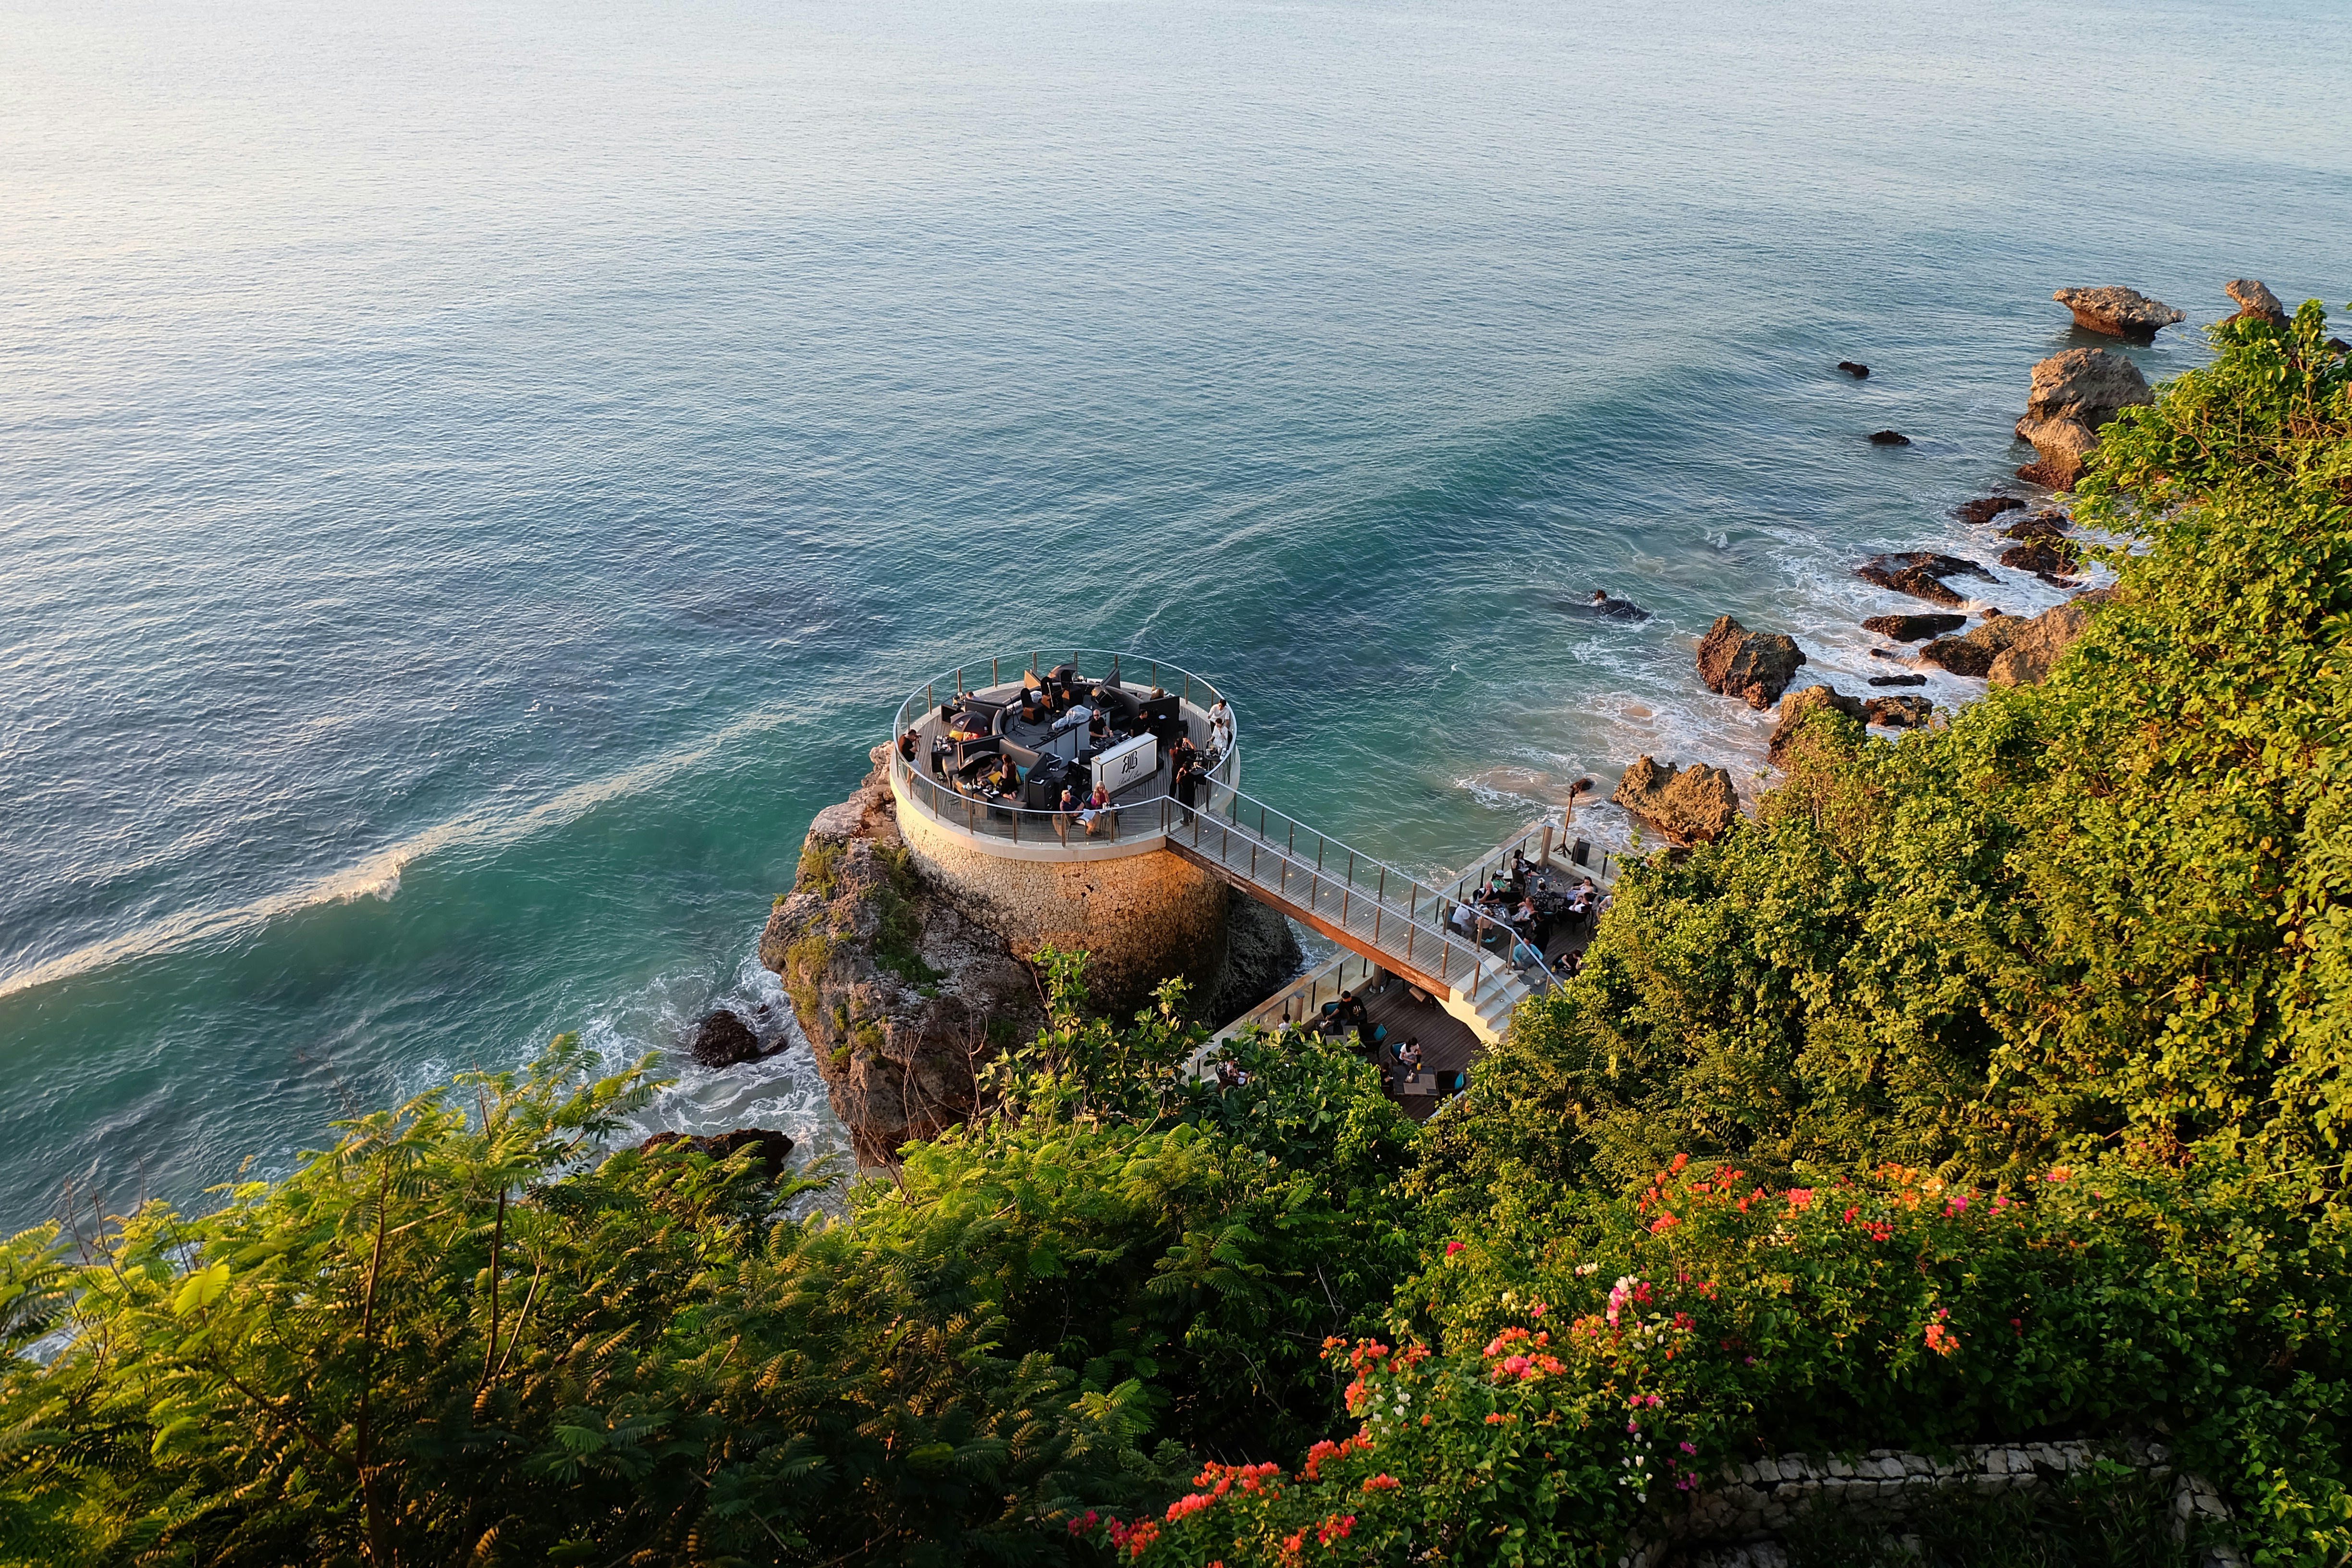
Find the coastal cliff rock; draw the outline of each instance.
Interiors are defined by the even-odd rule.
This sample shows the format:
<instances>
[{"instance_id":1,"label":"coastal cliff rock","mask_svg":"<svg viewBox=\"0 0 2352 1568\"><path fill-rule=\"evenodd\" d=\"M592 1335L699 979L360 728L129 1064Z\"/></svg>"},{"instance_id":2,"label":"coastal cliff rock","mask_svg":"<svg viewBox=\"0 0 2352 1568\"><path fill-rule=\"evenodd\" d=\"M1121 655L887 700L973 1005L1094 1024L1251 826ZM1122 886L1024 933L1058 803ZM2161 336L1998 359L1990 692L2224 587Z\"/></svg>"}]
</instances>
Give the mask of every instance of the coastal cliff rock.
<instances>
[{"instance_id":1,"label":"coastal cliff rock","mask_svg":"<svg viewBox=\"0 0 2352 1568\"><path fill-rule=\"evenodd\" d=\"M1701 679L1711 691L1741 699L1760 711L1778 700L1806 658L1792 638L1784 634L1751 633L1732 616L1719 616L1699 644L1696 661Z\"/></svg>"},{"instance_id":2,"label":"coastal cliff rock","mask_svg":"<svg viewBox=\"0 0 2352 1568\"><path fill-rule=\"evenodd\" d=\"M2090 289L2069 288L2057 289L2052 298L2069 307L2076 325L2085 330L2140 343L2151 342L2158 330L2186 321L2186 313L2126 287L2108 286Z\"/></svg>"},{"instance_id":3,"label":"coastal cliff rock","mask_svg":"<svg viewBox=\"0 0 2352 1568\"><path fill-rule=\"evenodd\" d=\"M2097 446L2097 430L2111 421L2122 408L2154 401L2147 379L2130 360L2104 350L2074 349L2043 360L2033 365L2027 413L2017 424L2016 434L2034 446L2039 461L2019 470L2020 477L2059 489L2068 489L2079 479L2088 456Z\"/></svg>"},{"instance_id":4,"label":"coastal cliff rock","mask_svg":"<svg viewBox=\"0 0 2352 1568\"><path fill-rule=\"evenodd\" d=\"M1685 770L1660 764L1645 754L1626 770L1612 797L1614 803L1675 842L1684 845L1710 841L1723 834L1738 816L1737 792L1726 770L1699 763Z\"/></svg>"},{"instance_id":5,"label":"coastal cliff rock","mask_svg":"<svg viewBox=\"0 0 2352 1568\"><path fill-rule=\"evenodd\" d=\"M761 940L760 961L782 978L837 1113L849 1130L860 1162L884 1163L908 1141L931 1137L970 1116L979 1103L978 1068L1003 1046L1034 1033L1043 1021L1035 980L1002 937L974 922L923 878L898 833L883 746L874 749L875 770L853 796L819 813L806 837L793 891L778 901Z\"/></svg>"},{"instance_id":6,"label":"coastal cliff rock","mask_svg":"<svg viewBox=\"0 0 2352 1568\"><path fill-rule=\"evenodd\" d=\"M1978 678L1987 676L1994 660L2021 635L2028 623L2021 618L1992 612L1976 627L1962 636L1937 639L1920 649L1919 660L1956 675Z\"/></svg>"},{"instance_id":7,"label":"coastal cliff rock","mask_svg":"<svg viewBox=\"0 0 2352 1568\"><path fill-rule=\"evenodd\" d=\"M1955 614L1924 614L1878 616L1866 618L1861 623L1862 628L1900 642L1914 642L1958 631L1966 624L1967 616Z\"/></svg>"},{"instance_id":8,"label":"coastal cliff rock","mask_svg":"<svg viewBox=\"0 0 2352 1568\"><path fill-rule=\"evenodd\" d=\"M1979 563L1959 557L1926 552L1901 552L1880 554L1856 569L1856 574L1868 583L1950 607L1964 604L1962 596L1946 585L1944 579L1956 575L1972 575L1993 581L1990 573Z\"/></svg>"},{"instance_id":9,"label":"coastal cliff rock","mask_svg":"<svg viewBox=\"0 0 2352 1568\"><path fill-rule=\"evenodd\" d=\"M2277 296L2259 279L2241 279L2227 281L2224 286L2225 292L2241 309L2230 320L2237 321L2265 321L2279 326L2287 326L2291 318Z\"/></svg>"},{"instance_id":10,"label":"coastal cliff rock","mask_svg":"<svg viewBox=\"0 0 2352 1568\"><path fill-rule=\"evenodd\" d=\"M1218 1028L1265 999L1306 965L1306 953L1288 921L1282 914L1235 889L1229 889L1226 956L1218 976L1202 992L1202 1019Z\"/></svg>"},{"instance_id":11,"label":"coastal cliff rock","mask_svg":"<svg viewBox=\"0 0 2352 1568\"><path fill-rule=\"evenodd\" d=\"M2041 614L2024 624L2017 636L1990 665L1987 673L1990 684L2009 686L2038 684L2044 680L2067 648L2084 633L2098 607L2112 599L2112 590L2104 589L2085 594Z\"/></svg>"},{"instance_id":12,"label":"coastal cliff rock","mask_svg":"<svg viewBox=\"0 0 2352 1568\"><path fill-rule=\"evenodd\" d=\"M789 1159L795 1143L782 1131L749 1127L710 1136L694 1136L674 1131L657 1132L638 1144L639 1152L649 1153L660 1148L680 1145L706 1154L717 1162L727 1159L754 1144L768 1182L779 1180L790 1171Z\"/></svg>"},{"instance_id":13,"label":"coastal cliff rock","mask_svg":"<svg viewBox=\"0 0 2352 1568\"><path fill-rule=\"evenodd\" d=\"M1817 709L1827 708L1861 721L1864 718L1865 707L1862 700L1843 695L1825 684L1816 684L1785 695L1780 703L1778 721L1768 746L1768 761L1775 766L1782 764L1788 746L1806 714Z\"/></svg>"}]
</instances>

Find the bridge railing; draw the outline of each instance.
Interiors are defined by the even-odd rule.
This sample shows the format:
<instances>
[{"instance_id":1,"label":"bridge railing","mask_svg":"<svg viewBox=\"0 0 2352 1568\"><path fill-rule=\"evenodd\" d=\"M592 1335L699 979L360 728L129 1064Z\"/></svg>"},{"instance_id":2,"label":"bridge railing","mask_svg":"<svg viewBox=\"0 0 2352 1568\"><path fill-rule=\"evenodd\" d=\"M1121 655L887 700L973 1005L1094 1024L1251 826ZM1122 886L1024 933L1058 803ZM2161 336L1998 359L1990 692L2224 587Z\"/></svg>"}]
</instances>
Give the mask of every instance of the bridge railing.
<instances>
[{"instance_id":1,"label":"bridge railing","mask_svg":"<svg viewBox=\"0 0 2352 1568\"><path fill-rule=\"evenodd\" d=\"M1468 996L1475 1005L1491 988L1516 977L1535 989L1549 989L1554 979L1529 947L1495 921L1486 924L1505 933L1507 958L1447 927L1457 901L1412 877L1236 790L1220 786L1193 810L1165 800L1171 839L1235 870L1246 880L1314 913L1336 920L1339 929L1364 937L1378 951ZM1533 973L1522 973L1520 960L1528 960Z\"/></svg>"}]
</instances>

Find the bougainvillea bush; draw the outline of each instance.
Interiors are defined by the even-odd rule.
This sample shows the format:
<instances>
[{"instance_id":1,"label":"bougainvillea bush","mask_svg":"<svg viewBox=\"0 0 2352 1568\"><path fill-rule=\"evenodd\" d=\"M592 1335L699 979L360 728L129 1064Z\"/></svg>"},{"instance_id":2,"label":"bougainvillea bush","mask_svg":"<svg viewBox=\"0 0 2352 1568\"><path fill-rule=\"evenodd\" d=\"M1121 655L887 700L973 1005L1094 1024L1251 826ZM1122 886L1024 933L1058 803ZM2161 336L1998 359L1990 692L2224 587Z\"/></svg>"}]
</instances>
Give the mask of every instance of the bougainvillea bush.
<instances>
[{"instance_id":1,"label":"bougainvillea bush","mask_svg":"<svg viewBox=\"0 0 2352 1568\"><path fill-rule=\"evenodd\" d=\"M1621 1202L1567 1205L1538 1229L1488 1228L1436 1248L1389 1339L1328 1345L1353 1372L1346 1434L1315 1447L1299 1468L1206 1467L1188 1495L1143 1521L1100 1517L1082 1526L1125 1559L1149 1565L1423 1561L1508 1563L1615 1563L1633 1536L1658 1536L1727 1464L1764 1453L1894 1445L1933 1450L1967 1442L2076 1432L2164 1434L2188 1462L2225 1481L2253 1514L2249 1535L2296 1553L2349 1542L2344 1449L2352 1402L2333 1311L2345 1259L2341 1233L2309 1222L2298 1194L2268 1196L2241 1171L2121 1165L2049 1170L2019 1193L1972 1191L1900 1166L1810 1187L1765 1186L1735 1167L1677 1161Z\"/></svg>"}]
</instances>

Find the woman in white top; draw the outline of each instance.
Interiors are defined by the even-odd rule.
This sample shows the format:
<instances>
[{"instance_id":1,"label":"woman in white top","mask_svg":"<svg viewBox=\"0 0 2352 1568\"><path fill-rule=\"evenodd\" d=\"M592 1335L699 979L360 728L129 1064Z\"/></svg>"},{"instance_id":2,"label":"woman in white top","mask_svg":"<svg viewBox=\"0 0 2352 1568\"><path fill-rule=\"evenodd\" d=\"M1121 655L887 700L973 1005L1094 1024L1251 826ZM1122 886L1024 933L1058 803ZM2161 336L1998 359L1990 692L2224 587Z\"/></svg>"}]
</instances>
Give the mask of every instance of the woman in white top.
<instances>
[{"instance_id":1,"label":"woman in white top","mask_svg":"<svg viewBox=\"0 0 2352 1568\"><path fill-rule=\"evenodd\" d=\"M1221 697L1213 706L1209 713L1211 748L1220 758L1232 746L1234 736L1234 718L1226 702Z\"/></svg>"}]
</instances>

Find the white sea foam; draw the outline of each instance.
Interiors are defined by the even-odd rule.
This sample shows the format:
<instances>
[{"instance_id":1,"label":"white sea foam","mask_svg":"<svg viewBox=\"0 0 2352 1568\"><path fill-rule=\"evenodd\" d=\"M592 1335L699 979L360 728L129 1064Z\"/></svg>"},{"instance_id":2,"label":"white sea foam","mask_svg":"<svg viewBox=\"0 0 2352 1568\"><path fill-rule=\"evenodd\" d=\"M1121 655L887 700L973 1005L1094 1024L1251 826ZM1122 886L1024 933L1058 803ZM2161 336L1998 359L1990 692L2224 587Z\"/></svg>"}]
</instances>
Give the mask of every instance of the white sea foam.
<instances>
[{"instance_id":1,"label":"white sea foam","mask_svg":"<svg viewBox=\"0 0 2352 1568\"><path fill-rule=\"evenodd\" d=\"M776 729L799 712L795 705L773 704L734 721L702 738L608 777L582 783L522 811L484 808L449 818L352 865L244 904L176 913L0 977L0 999L131 959L229 942L271 921L312 907L395 897L405 868L431 855L456 849L499 849L570 823L599 805L631 795L656 791L740 739Z\"/></svg>"}]
</instances>

